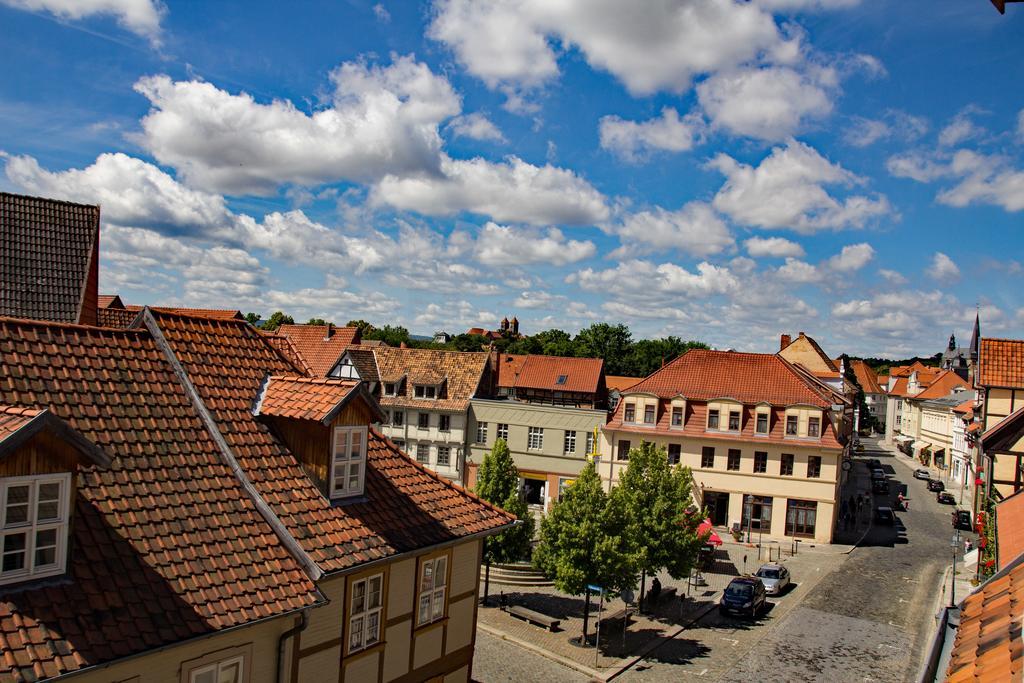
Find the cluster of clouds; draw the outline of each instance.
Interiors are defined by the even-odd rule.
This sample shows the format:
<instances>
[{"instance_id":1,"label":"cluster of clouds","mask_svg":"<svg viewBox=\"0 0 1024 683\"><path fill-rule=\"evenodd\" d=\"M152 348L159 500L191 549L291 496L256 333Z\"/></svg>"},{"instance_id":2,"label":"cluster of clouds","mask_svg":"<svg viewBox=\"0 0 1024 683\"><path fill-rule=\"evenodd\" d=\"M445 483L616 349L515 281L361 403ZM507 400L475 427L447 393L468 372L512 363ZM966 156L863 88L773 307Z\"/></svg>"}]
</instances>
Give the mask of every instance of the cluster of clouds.
<instances>
[{"instance_id":1,"label":"cluster of clouds","mask_svg":"<svg viewBox=\"0 0 1024 683\"><path fill-rule=\"evenodd\" d=\"M876 272L895 291L869 298L847 298L854 277L874 264L877 250L867 241L850 242L831 255L809 259L804 245L778 231L805 237L898 222L899 212L867 179L796 137L835 115L846 78L884 78L885 66L867 54L821 54L798 25L779 16L841 10L860 0L724 0L704 3L652 0L628 13L612 0L434 0L425 32L467 73L504 97L507 110L528 115L542 106L570 53L610 76L634 97L693 95L690 111L666 104L639 121L610 112L596 124L600 147L623 164L644 164L656 155L695 152L718 136L748 140L757 158L705 153L703 169L722 184L708 195L673 206L644 205L607 195L573 168L529 161L514 153L456 159L446 142L460 137L504 151L508 137L483 111L467 111L448 77L410 54L346 61L331 71L321 104L307 108L285 99L262 101L197 78L177 80L163 74L141 77L133 87L151 106L129 141L153 161L119 152L101 154L88 166L58 171L44 169L34 157L1 155L9 182L27 192L103 204L105 276L110 287L146 289L191 300L336 318L405 315L407 301L362 285L374 280L396 290L444 295L446 305L430 300L409 322L419 325L488 324L498 317L464 297L515 295L510 304L566 326L607 316L701 326L724 339L761 343L787 326L818 317L856 323L858 331L894 334L904 314L893 303L900 297L920 297L963 313L964 308L940 291L906 290L907 276L884 267ZM988 203L1012 212L1024 210L1024 173L1008 155L965 148L993 137L977 120L985 113L968 107L935 134L935 144L923 146L930 122L897 109L849 120L843 140L854 148L895 140L913 147L888 157L889 174L921 183L942 183L936 201L954 207ZM4 4L72 20L94 15L111 15L125 28L159 47L167 9L159 0L0 0ZM284 288L261 260L262 255L284 264L315 269L323 277L320 285ZM231 196L280 197L293 197L293 208L254 216L232 208ZM304 211L301 204L314 196L336 198L340 220L328 226ZM938 285L959 280L960 268L948 255L936 252L926 271ZM602 255L594 228L619 242L620 247ZM809 291L839 300L830 310L801 293ZM576 289L589 303L550 290L564 284ZM1024 110L1010 135L1024 143ZM376 5L378 21L391 21L386 7Z\"/></svg>"}]
</instances>

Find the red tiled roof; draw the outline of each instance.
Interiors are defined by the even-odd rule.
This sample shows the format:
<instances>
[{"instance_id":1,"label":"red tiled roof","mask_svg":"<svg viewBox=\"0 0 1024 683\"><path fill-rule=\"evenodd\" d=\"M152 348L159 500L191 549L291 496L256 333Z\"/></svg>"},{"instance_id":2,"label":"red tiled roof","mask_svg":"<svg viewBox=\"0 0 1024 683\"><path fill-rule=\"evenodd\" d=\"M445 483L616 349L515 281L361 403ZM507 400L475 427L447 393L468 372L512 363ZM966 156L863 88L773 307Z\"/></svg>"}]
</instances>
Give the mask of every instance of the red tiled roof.
<instances>
[{"instance_id":1,"label":"red tiled roof","mask_svg":"<svg viewBox=\"0 0 1024 683\"><path fill-rule=\"evenodd\" d=\"M954 408L953 411L958 413L965 414L969 414L973 412L974 407L976 400L973 398L963 402Z\"/></svg>"},{"instance_id":2,"label":"red tiled roof","mask_svg":"<svg viewBox=\"0 0 1024 683\"><path fill-rule=\"evenodd\" d=\"M969 433L974 433L979 431L982 429L982 425L980 422L976 422L969 425L966 430Z\"/></svg>"},{"instance_id":3,"label":"red tiled roof","mask_svg":"<svg viewBox=\"0 0 1024 683\"><path fill-rule=\"evenodd\" d=\"M311 559L326 572L343 570L366 562L507 525L513 518L420 466L371 428L368 440L366 502L333 507L308 478L293 454L251 413L251 406L266 374L295 375L295 368L271 347L263 336L245 322L205 319L158 313L154 314L164 336L185 369L245 473ZM416 351L387 348L375 351Z\"/></svg>"},{"instance_id":4,"label":"red tiled roof","mask_svg":"<svg viewBox=\"0 0 1024 683\"><path fill-rule=\"evenodd\" d=\"M359 385L356 381L318 378L279 376L268 377L260 394L254 414L286 418L329 422L352 392Z\"/></svg>"},{"instance_id":5,"label":"red tiled roof","mask_svg":"<svg viewBox=\"0 0 1024 683\"><path fill-rule=\"evenodd\" d=\"M27 425L36 417L41 414L43 410L0 405L0 443L11 437Z\"/></svg>"},{"instance_id":6,"label":"red tiled roof","mask_svg":"<svg viewBox=\"0 0 1024 683\"><path fill-rule=\"evenodd\" d=\"M312 370L287 336L278 333L259 330L268 343L276 349L290 362L303 371L303 373L310 376L314 375Z\"/></svg>"},{"instance_id":7,"label":"red tiled roof","mask_svg":"<svg viewBox=\"0 0 1024 683\"><path fill-rule=\"evenodd\" d=\"M1022 621L1024 617L1024 563L1019 563L1007 571L999 573L966 598L961 609L960 622L954 643L946 676L947 683L1002 681L1021 681L1024 668L1024 642L1022 638Z\"/></svg>"},{"instance_id":8,"label":"red tiled roof","mask_svg":"<svg viewBox=\"0 0 1024 683\"><path fill-rule=\"evenodd\" d=\"M114 330L0 319L0 404L47 408L111 457L109 469L85 465L79 472L67 580L0 589L0 678L22 680L47 678L311 605L319 599L314 585L268 524L222 457L162 350L145 330Z\"/></svg>"},{"instance_id":9,"label":"red tiled roof","mask_svg":"<svg viewBox=\"0 0 1024 683\"><path fill-rule=\"evenodd\" d=\"M528 356L525 354L498 354L497 379L497 386L504 388L514 388L516 379L520 374Z\"/></svg>"},{"instance_id":10,"label":"red tiled roof","mask_svg":"<svg viewBox=\"0 0 1024 683\"><path fill-rule=\"evenodd\" d=\"M933 399L943 398L950 395L956 387L968 388L967 382L953 372L948 370L943 370L934 376L929 382L927 388L911 398L926 400Z\"/></svg>"},{"instance_id":11,"label":"red tiled roof","mask_svg":"<svg viewBox=\"0 0 1024 683\"><path fill-rule=\"evenodd\" d=\"M95 321L96 281L95 276L98 265L98 240L100 225L100 207L0 192L0 315L71 323Z\"/></svg>"},{"instance_id":12,"label":"red tiled roof","mask_svg":"<svg viewBox=\"0 0 1024 683\"><path fill-rule=\"evenodd\" d=\"M316 376L326 376L337 363L343 353L349 346L360 342L359 328L353 327L338 327L331 325L310 325L288 324L279 327L276 333L288 337L296 351Z\"/></svg>"},{"instance_id":13,"label":"red tiled roof","mask_svg":"<svg viewBox=\"0 0 1024 683\"><path fill-rule=\"evenodd\" d=\"M97 300L97 307L101 309L114 307L115 308L124 308L123 303L118 295L98 295Z\"/></svg>"},{"instance_id":14,"label":"red tiled roof","mask_svg":"<svg viewBox=\"0 0 1024 683\"><path fill-rule=\"evenodd\" d=\"M381 381L391 383L407 378L402 387L404 394L394 397L384 396L380 398L380 405L455 411L467 410L470 398L476 393L488 359L488 353L385 347L375 347L374 352ZM439 378L444 378L444 394L436 399L416 399L413 394L413 384L417 378L424 378L429 376L431 383Z\"/></svg>"},{"instance_id":15,"label":"red tiled roof","mask_svg":"<svg viewBox=\"0 0 1024 683\"><path fill-rule=\"evenodd\" d=\"M1024 408L1019 408L983 433L982 440L983 449L996 449L1001 445L1011 446L1024 432Z\"/></svg>"},{"instance_id":16,"label":"red tiled roof","mask_svg":"<svg viewBox=\"0 0 1024 683\"><path fill-rule=\"evenodd\" d=\"M608 375L606 378L606 385L609 391L616 390L621 391L627 389L643 380L643 378L620 376L614 376Z\"/></svg>"},{"instance_id":17,"label":"red tiled roof","mask_svg":"<svg viewBox=\"0 0 1024 683\"><path fill-rule=\"evenodd\" d=\"M904 397L908 397L908 378L902 376L897 378L892 388L888 392L890 396Z\"/></svg>"},{"instance_id":18,"label":"red tiled roof","mask_svg":"<svg viewBox=\"0 0 1024 683\"><path fill-rule=\"evenodd\" d=\"M507 355L498 359L502 369L499 375L499 386L583 393L595 393L599 391L604 361L598 358L577 358L535 355L515 357ZM504 358L512 358L510 363Z\"/></svg>"},{"instance_id":19,"label":"red tiled roof","mask_svg":"<svg viewBox=\"0 0 1024 683\"><path fill-rule=\"evenodd\" d=\"M864 392L870 394L881 394L886 391L880 386L879 379L875 371L862 360L851 360L850 363L857 380Z\"/></svg>"},{"instance_id":20,"label":"red tiled roof","mask_svg":"<svg viewBox=\"0 0 1024 683\"><path fill-rule=\"evenodd\" d=\"M102 327L125 329L131 326L140 313L136 310L130 310L123 308L101 308L97 310L97 324Z\"/></svg>"},{"instance_id":21,"label":"red tiled roof","mask_svg":"<svg viewBox=\"0 0 1024 683\"><path fill-rule=\"evenodd\" d=\"M982 386L1013 387L1024 387L1024 340L983 338L980 345L978 383Z\"/></svg>"},{"instance_id":22,"label":"red tiled roof","mask_svg":"<svg viewBox=\"0 0 1024 683\"><path fill-rule=\"evenodd\" d=\"M801 403L823 407L832 405L821 392L806 381L783 359L777 355L694 349L685 353L631 388L630 392L652 393L662 398L671 398L680 394L691 400L706 400L727 397L749 404L763 402L783 406Z\"/></svg>"},{"instance_id":23,"label":"red tiled roof","mask_svg":"<svg viewBox=\"0 0 1024 683\"><path fill-rule=\"evenodd\" d=\"M996 525L998 560L999 568L1007 566L1024 553L1024 491L1017 492L996 504Z\"/></svg>"},{"instance_id":24,"label":"red tiled roof","mask_svg":"<svg viewBox=\"0 0 1024 683\"><path fill-rule=\"evenodd\" d=\"M219 319L225 319L244 320L245 318L239 310L231 309L214 309L178 307L150 306L152 310L157 311L187 315ZM124 307L130 311L140 312L144 306L130 304Z\"/></svg>"}]
</instances>

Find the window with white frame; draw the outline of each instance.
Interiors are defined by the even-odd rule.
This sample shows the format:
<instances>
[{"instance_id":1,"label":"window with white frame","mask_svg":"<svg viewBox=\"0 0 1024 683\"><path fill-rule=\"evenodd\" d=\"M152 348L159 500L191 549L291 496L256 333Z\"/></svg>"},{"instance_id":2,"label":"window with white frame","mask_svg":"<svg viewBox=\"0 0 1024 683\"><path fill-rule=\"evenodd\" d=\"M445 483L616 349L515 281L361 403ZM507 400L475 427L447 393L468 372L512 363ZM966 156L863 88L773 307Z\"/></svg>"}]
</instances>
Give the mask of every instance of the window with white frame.
<instances>
[{"instance_id":1,"label":"window with white frame","mask_svg":"<svg viewBox=\"0 0 1024 683\"><path fill-rule=\"evenodd\" d=\"M429 461L429 444L421 443L417 444L416 451L416 461L422 464L427 464Z\"/></svg>"},{"instance_id":2,"label":"window with white frame","mask_svg":"<svg viewBox=\"0 0 1024 683\"><path fill-rule=\"evenodd\" d=\"M349 620L349 643L348 652L352 653L372 646L380 642L380 622L383 600L383 573L352 581L351 594Z\"/></svg>"},{"instance_id":3,"label":"window with white frame","mask_svg":"<svg viewBox=\"0 0 1024 683\"><path fill-rule=\"evenodd\" d=\"M480 422L477 424L476 443L481 444L485 444L487 441L488 422Z\"/></svg>"},{"instance_id":4,"label":"window with white frame","mask_svg":"<svg viewBox=\"0 0 1024 683\"><path fill-rule=\"evenodd\" d=\"M544 429L539 427L528 427L528 449L533 450L541 450L543 447L543 443Z\"/></svg>"},{"instance_id":5,"label":"window with white frame","mask_svg":"<svg viewBox=\"0 0 1024 683\"><path fill-rule=\"evenodd\" d=\"M497 423L496 432L496 438L501 439L508 443L508 423Z\"/></svg>"},{"instance_id":6,"label":"window with white frame","mask_svg":"<svg viewBox=\"0 0 1024 683\"><path fill-rule=\"evenodd\" d=\"M430 385L414 385L414 394L415 398L435 399L437 395L437 390L436 386Z\"/></svg>"},{"instance_id":7,"label":"window with white frame","mask_svg":"<svg viewBox=\"0 0 1024 683\"><path fill-rule=\"evenodd\" d=\"M396 383L392 383L384 383L383 387L383 391L384 395L389 396L395 396L396 394L397 387Z\"/></svg>"},{"instance_id":8,"label":"window with white frame","mask_svg":"<svg viewBox=\"0 0 1024 683\"><path fill-rule=\"evenodd\" d=\"M570 430L565 431L564 444L564 454L574 454L576 450L576 431Z\"/></svg>"},{"instance_id":9,"label":"window with white frame","mask_svg":"<svg viewBox=\"0 0 1024 683\"><path fill-rule=\"evenodd\" d=\"M589 431L586 434L586 454L588 455L594 453L594 436L593 432Z\"/></svg>"},{"instance_id":10,"label":"window with white frame","mask_svg":"<svg viewBox=\"0 0 1024 683\"><path fill-rule=\"evenodd\" d=\"M70 506L70 473L56 475L13 477L0 480L0 532L2 536L2 558L0 562L0 585L26 579L60 574L64 571Z\"/></svg>"},{"instance_id":11,"label":"window with white frame","mask_svg":"<svg viewBox=\"0 0 1024 683\"><path fill-rule=\"evenodd\" d=\"M334 427L332 462L331 497L336 498L362 494L364 489L364 480L366 453L367 427Z\"/></svg>"},{"instance_id":12,"label":"window with white frame","mask_svg":"<svg viewBox=\"0 0 1024 683\"><path fill-rule=\"evenodd\" d=\"M421 626L443 618L445 614L445 608L447 581L448 553L423 560L420 567L420 578L417 602L418 606L417 625Z\"/></svg>"},{"instance_id":13,"label":"window with white frame","mask_svg":"<svg viewBox=\"0 0 1024 683\"><path fill-rule=\"evenodd\" d=\"M437 465L446 467L450 465L450 458L451 448L447 446L437 446Z\"/></svg>"},{"instance_id":14,"label":"window with white frame","mask_svg":"<svg viewBox=\"0 0 1024 683\"><path fill-rule=\"evenodd\" d=\"M198 666L189 671L188 683L241 683L246 680L246 659L244 655L237 655L215 662Z\"/></svg>"}]
</instances>

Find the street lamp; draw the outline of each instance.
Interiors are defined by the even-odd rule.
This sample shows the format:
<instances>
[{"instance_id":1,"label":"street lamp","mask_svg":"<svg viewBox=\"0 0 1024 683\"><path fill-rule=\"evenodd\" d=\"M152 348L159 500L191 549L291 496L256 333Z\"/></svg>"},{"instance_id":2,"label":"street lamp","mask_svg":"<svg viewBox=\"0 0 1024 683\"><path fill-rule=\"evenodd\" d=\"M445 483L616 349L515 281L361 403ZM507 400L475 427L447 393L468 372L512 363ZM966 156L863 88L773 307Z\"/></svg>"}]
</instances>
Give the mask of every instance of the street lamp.
<instances>
[{"instance_id":1,"label":"street lamp","mask_svg":"<svg viewBox=\"0 0 1024 683\"><path fill-rule=\"evenodd\" d=\"M950 595L950 608L955 608L955 586L956 564L956 558L960 543L960 530L957 528L954 535L951 540L951 546L953 550L953 559L951 576Z\"/></svg>"}]
</instances>

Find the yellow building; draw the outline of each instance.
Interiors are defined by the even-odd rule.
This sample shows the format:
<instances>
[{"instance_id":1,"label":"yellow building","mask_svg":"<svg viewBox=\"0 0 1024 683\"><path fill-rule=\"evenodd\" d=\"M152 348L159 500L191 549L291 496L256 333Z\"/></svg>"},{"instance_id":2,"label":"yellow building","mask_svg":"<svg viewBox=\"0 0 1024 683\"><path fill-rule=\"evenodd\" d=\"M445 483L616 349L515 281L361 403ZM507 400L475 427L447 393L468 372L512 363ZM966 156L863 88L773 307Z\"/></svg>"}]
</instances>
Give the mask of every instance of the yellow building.
<instances>
[{"instance_id":1,"label":"yellow building","mask_svg":"<svg viewBox=\"0 0 1024 683\"><path fill-rule=\"evenodd\" d=\"M645 441L666 449L670 462L686 465L694 472L696 503L707 509L716 526L737 527L778 539L792 537L831 542L836 519L844 446L837 430L849 403L840 395L778 355L691 350L624 392L614 413L602 431L598 471L610 488L628 465L629 450Z\"/></svg>"},{"instance_id":2,"label":"yellow building","mask_svg":"<svg viewBox=\"0 0 1024 683\"><path fill-rule=\"evenodd\" d=\"M995 339L985 338L981 340L978 375L978 383L982 398L982 429L981 446L983 461L980 465L985 474L984 481L989 492L1000 498L1006 498L1024 487L1024 340Z\"/></svg>"},{"instance_id":3,"label":"yellow building","mask_svg":"<svg viewBox=\"0 0 1024 683\"><path fill-rule=\"evenodd\" d=\"M513 525L514 519L416 463L370 425L383 417L361 382L307 376L245 322L144 310L133 329L119 330L0 319L0 502L3 551L0 571L0 681L44 681L70 676L80 682L205 683L468 681L472 665L482 538Z\"/></svg>"}]
</instances>

